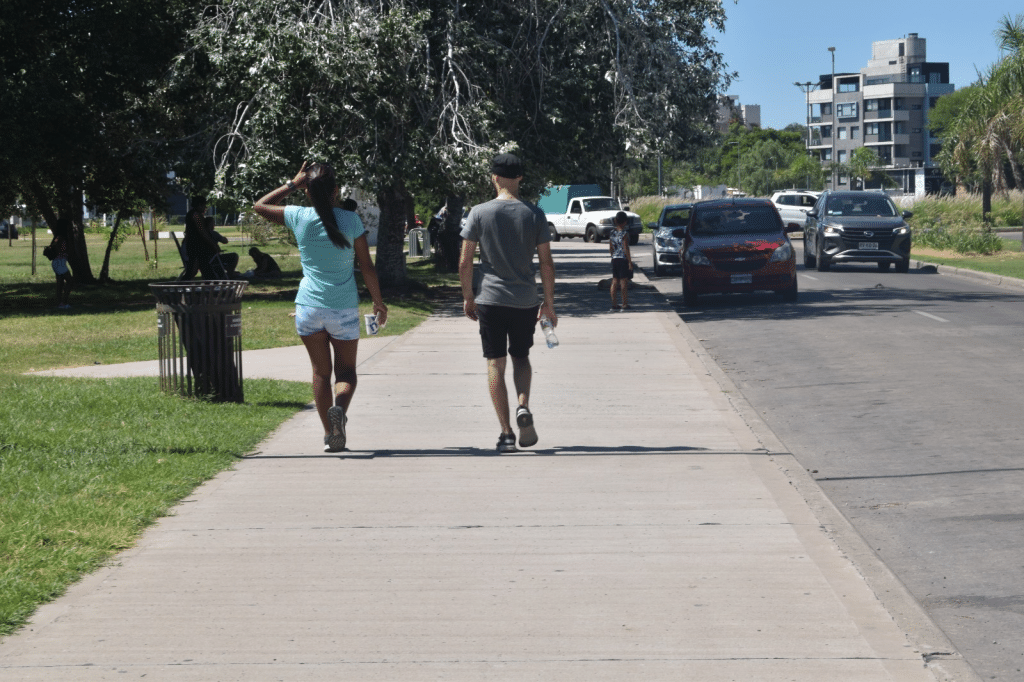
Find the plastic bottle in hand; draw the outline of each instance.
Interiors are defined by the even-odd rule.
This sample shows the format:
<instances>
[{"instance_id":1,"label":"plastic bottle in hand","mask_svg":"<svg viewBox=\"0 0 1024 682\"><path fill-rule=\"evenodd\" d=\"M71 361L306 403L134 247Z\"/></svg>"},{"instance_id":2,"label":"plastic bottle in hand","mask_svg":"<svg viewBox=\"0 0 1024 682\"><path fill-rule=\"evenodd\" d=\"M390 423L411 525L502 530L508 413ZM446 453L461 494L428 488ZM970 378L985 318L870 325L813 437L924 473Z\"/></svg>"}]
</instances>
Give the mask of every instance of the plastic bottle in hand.
<instances>
[{"instance_id":1,"label":"plastic bottle in hand","mask_svg":"<svg viewBox=\"0 0 1024 682\"><path fill-rule=\"evenodd\" d=\"M553 325L550 319L546 315L541 317L540 322L543 331L545 335L548 348L556 348L559 344L558 340L553 330Z\"/></svg>"}]
</instances>

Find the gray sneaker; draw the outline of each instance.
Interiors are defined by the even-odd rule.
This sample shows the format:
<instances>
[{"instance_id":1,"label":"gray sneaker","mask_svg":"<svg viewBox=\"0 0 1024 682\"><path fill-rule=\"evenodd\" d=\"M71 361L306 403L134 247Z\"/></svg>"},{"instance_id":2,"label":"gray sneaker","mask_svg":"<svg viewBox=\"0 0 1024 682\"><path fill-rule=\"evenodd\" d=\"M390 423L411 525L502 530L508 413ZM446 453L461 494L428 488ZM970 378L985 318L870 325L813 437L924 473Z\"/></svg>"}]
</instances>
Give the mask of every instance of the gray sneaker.
<instances>
[{"instance_id":1,"label":"gray sneaker","mask_svg":"<svg viewBox=\"0 0 1024 682\"><path fill-rule=\"evenodd\" d=\"M344 450L347 441L346 434L346 429L347 417L342 407L335 405L328 409L328 416L331 426L331 434L328 435L326 443L330 452L339 452Z\"/></svg>"},{"instance_id":2,"label":"gray sneaker","mask_svg":"<svg viewBox=\"0 0 1024 682\"><path fill-rule=\"evenodd\" d=\"M538 436L533 424L533 418L528 408L524 406L519 406L517 410L516 417L517 424L520 429L519 443L520 447L529 447L535 445L538 440Z\"/></svg>"}]
</instances>

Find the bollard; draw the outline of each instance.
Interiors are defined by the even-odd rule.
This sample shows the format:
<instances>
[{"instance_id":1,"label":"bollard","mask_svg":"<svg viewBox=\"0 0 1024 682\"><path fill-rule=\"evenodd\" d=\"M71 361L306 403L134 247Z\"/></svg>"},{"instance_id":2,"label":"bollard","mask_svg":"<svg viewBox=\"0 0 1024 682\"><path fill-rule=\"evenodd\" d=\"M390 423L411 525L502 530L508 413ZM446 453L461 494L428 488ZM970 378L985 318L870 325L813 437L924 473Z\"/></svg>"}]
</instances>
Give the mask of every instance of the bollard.
<instances>
[{"instance_id":1,"label":"bollard","mask_svg":"<svg viewBox=\"0 0 1024 682\"><path fill-rule=\"evenodd\" d=\"M244 402L242 374L241 335L241 295L248 282L228 281L200 281L187 283L158 283L149 285L157 300L160 379L161 389L168 393L199 397L208 397L218 402Z\"/></svg>"}]
</instances>

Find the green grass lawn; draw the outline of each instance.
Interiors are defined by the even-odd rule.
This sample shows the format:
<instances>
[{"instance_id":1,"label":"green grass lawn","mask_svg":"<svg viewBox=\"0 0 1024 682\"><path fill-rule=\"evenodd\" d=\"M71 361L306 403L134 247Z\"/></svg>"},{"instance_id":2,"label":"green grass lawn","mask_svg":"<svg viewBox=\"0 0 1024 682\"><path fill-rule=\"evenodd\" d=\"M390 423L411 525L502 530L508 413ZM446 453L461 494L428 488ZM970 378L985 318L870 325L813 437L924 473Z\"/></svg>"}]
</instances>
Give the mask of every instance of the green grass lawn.
<instances>
[{"instance_id":1,"label":"green grass lawn","mask_svg":"<svg viewBox=\"0 0 1024 682\"><path fill-rule=\"evenodd\" d=\"M204 481L229 467L310 400L311 389L307 383L247 379L245 404L203 402L162 394L153 378L92 380L0 374L0 543L0 634L10 633L26 620L39 604L61 595L68 585L99 566L113 554L131 546L145 528Z\"/></svg>"},{"instance_id":2,"label":"green grass lawn","mask_svg":"<svg viewBox=\"0 0 1024 682\"><path fill-rule=\"evenodd\" d=\"M10 249L5 241L0 241L0 371L14 372L157 359L155 300L147 284L173 280L181 270L180 258L171 265L164 259L156 269L147 265L140 239L129 240L111 256L111 275L115 284L80 287L71 292L72 311L55 310L55 280L48 261L39 254L36 275L31 273L31 240L19 238ZM290 314L301 277L301 268L296 247L276 242L260 248L274 256L282 268L283 278L250 282L241 299L243 350L300 345ZM400 335L430 315L439 292L454 292L458 286L457 274L436 272L430 260L410 259L407 270L418 285L401 292L384 292L390 318L381 335ZM89 251L97 276L106 241L101 235L88 235ZM248 244L231 244L229 249L241 252L240 270L246 267ZM360 305L360 314L373 312L370 301L365 295ZM169 241L162 239L159 247L166 256ZM152 260L153 242L146 243ZM42 249L43 234L37 248Z\"/></svg>"},{"instance_id":3,"label":"green grass lawn","mask_svg":"<svg viewBox=\"0 0 1024 682\"><path fill-rule=\"evenodd\" d=\"M959 268L985 272L1002 276L1024 279L1024 252L1020 251L1021 241L1004 239L1003 250L989 255L962 255L950 252L937 252L925 249L912 249L911 255L913 259Z\"/></svg>"},{"instance_id":4,"label":"green grass lawn","mask_svg":"<svg viewBox=\"0 0 1024 682\"><path fill-rule=\"evenodd\" d=\"M0 635L15 631L39 605L62 594L67 586L134 543L144 529L204 481L232 465L313 399L309 383L246 379L246 404L216 403L161 394L156 378L94 379L24 376L24 371L156 359L158 355L155 302L147 284L174 279L181 269L180 260L164 240L157 245L158 265L153 266L154 246L148 242L149 263L137 235L111 255L111 285L82 287L72 292L72 311L54 310L54 276L40 250L49 239L39 234L37 270L33 275L31 242L26 231L24 240L0 241L0 593ZM250 283L242 297L243 349L300 345L290 313L301 275L297 251L289 245L275 243L261 249L274 255L285 274L281 279ZM457 292L457 275L436 272L427 260L410 260L409 273L419 284L384 296L390 312L384 335L401 334L427 318L438 300ZM94 273L98 276L106 241L101 234L87 236ZM248 244L233 244L228 248L241 252L240 270L248 269ZM369 300L360 307L370 313Z\"/></svg>"}]
</instances>

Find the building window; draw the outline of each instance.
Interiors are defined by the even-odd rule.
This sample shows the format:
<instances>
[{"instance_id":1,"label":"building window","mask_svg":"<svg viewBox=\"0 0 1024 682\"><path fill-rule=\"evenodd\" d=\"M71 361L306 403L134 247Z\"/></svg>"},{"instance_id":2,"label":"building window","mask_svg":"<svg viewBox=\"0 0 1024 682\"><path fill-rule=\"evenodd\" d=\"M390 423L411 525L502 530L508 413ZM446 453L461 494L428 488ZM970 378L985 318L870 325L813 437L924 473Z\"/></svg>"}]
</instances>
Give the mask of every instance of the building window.
<instances>
[{"instance_id":1,"label":"building window","mask_svg":"<svg viewBox=\"0 0 1024 682\"><path fill-rule=\"evenodd\" d=\"M867 135L879 135L879 123L867 123L865 127L867 131L865 131Z\"/></svg>"},{"instance_id":2,"label":"building window","mask_svg":"<svg viewBox=\"0 0 1024 682\"><path fill-rule=\"evenodd\" d=\"M865 102L865 110L871 112L878 111L878 105L879 103L877 99L866 99Z\"/></svg>"},{"instance_id":3,"label":"building window","mask_svg":"<svg viewBox=\"0 0 1024 682\"><path fill-rule=\"evenodd\" d=\"M838 92L842 93L855 92L859 91L859 81L849 81L845 82L840 82L838 85Z\"/></svg>"},{"instance_id":4,"label":"building window","mask_svg":"<svg viewBox=\"0 0 1024 682\"><path fill-rule=\"evenodd\" d=\"M832 157L831 149L827 149L821 151L821 157L822 161L831 161Z\"/></svg>"},{"instance_id":5,"label":"building window","mask_svg":"<svg viewBox=\"0 0 1024 682\"><path fill-rule=\"evenodd\" d=\"M931 97L929 100L929 108L933 108L937 105L938 97Z\"/></svg>"},{"instance_id":6,"label":"building window","mask_svg":"<svg viewBox=\"0 0 1024 682\"><path fill-rule=\"evenodd\" d=\"M837 113L839 118L857 118L858 114L858 106L856 102L837 104Z\"/></svg>"},{"instance_id":7,"label":"building window","mask_svg":"<svg viewBox=\"0 0 1024 682\"><path fill-rule=\"evenodd\" d=\"M898 111L902 111L905 107L904 102L902 98L894 98L894 109Z\"/></svg>"},{"instance_id":8,"label":"building window","mask_svg":"<svg viewBox=\"0 0 1024 682\"><path fill-rule=\"evenodd\" d=\"M845 150L840 150L838 153L838 159L839 163L845 163L847 160L847 151Z\"/></svg>"},{"instance_id":9,"label":"building window","mask_svg":"<svg viewBox=\"0 0 1024 682\"><path fill-rule=\"evenodd\" d=\"M847 128L845 127L839 127L838 130L838 139L841 140L846 140L847 138Z\"/></svg>"},{"instance_id":10,"label":"building window","mask_svg":"<svg viewBox=\"0 0 1024 682\"><path fill-rule=\"evenodd\" d=\"M832 138L832 125L824 125L820 127L821 131L821 136L824 138Z\"/></svg>"},{"instance_id":11,"label":"building window","mask_svg":"<svg viewBox=\"0 0 1024 682\"><path fill-rule=\"evenodd\" d=\"M855 140L860 138L860 126L852 126L850 129L850 138Z\"/></svg>"},{"instance_id":12,"label":"building window","mask_svg":"<svg viewBox=\"0 0 1024 682\"><path fill-rule=\"evenodd\" d=\"M894 129L895 134L906 134L906 122L902 121L896 121L895 124L895 131Z\"/></svg>"}]
</instances>

